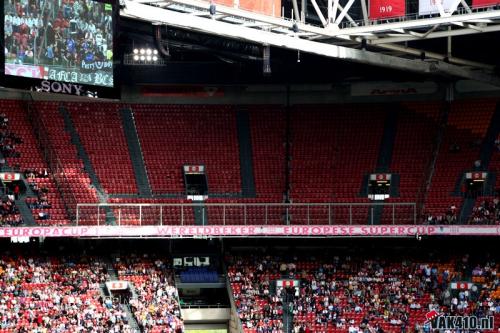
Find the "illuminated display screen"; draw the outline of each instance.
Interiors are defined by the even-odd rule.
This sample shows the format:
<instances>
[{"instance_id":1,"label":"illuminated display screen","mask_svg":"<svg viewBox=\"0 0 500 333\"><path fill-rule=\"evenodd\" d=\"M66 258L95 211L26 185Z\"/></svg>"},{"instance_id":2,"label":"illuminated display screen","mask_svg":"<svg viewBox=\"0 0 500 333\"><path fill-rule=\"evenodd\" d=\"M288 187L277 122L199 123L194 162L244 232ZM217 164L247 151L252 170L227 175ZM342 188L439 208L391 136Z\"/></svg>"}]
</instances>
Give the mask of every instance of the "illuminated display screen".
<instances>
[{"instance_id":1,"label":"illuminated display screen","mask_svg":"<svg viewBox=\"0 0 500 333\"><path fill-rule=\"evenodd\" d=\"M4 0L4 41L5 77L18 77L59 82L112 88L114 84L113 65L113 39L115 26L113 22L115 16L112 4L89 0ZM45 83L42 88L49 85Z\"/></svg>"}]
</instances>

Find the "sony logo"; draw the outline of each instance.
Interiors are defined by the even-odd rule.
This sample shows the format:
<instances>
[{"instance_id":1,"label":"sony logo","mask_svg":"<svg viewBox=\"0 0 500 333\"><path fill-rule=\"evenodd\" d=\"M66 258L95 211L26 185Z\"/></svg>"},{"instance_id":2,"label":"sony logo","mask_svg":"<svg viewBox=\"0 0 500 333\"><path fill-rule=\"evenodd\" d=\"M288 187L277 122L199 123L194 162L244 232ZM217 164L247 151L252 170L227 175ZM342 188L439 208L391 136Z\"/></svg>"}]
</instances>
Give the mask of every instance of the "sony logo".
<instances>
[{"instance_id":1,"label":"sony logo","mask_svg":"<svg viewBox=\"0 0 500 333\"><path fill-rule=\"evenodd\" d=\"M44 79L39 86L34 87L34 90L38 92L47 92L67 94L75 95L80 96L97 97L97 92L86 91L82 85L53 81L55 82L51 82Z\"/></svg>"}]
</instances>

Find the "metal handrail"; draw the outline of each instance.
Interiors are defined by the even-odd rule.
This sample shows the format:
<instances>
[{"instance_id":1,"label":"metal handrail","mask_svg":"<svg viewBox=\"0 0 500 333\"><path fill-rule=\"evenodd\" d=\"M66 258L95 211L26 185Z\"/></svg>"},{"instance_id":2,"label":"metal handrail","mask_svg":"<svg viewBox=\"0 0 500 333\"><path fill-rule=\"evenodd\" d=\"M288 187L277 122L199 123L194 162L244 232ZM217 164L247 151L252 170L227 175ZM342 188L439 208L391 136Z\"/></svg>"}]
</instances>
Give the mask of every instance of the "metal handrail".
<instances>
[{"instance_id":1,"label":"metal handrail","mask_svg":"<svg viewBox=\"0 0 500 333\"><path fill-rule=\"evenodd\" d=\"M384 224L417 224L417 208L416 203L403 202L399 203L383 203L379 202L367 203L273 203L268 203L85 203L77 204L76 217L77 225L106 225L106 219L102 214L106 211L102 208L119 210L115 213L118 226L135 225L191 225L196 210L207 216L207 221L203 220L203 225L316 225L320 224L329 225L377 224L379 216ZM387 207L386 214L376 216L377 212L376 207ZM214 211L213 208L220 208Z\"/></svg>"}]
</instances>

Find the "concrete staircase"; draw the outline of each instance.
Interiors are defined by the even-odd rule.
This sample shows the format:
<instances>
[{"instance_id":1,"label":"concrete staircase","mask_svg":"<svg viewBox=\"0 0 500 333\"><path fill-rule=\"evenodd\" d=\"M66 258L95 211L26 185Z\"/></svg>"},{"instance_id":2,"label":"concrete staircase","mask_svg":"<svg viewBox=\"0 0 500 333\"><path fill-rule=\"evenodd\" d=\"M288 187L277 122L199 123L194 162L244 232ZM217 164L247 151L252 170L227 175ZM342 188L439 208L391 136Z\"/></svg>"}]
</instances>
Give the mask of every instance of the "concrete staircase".
<instances>
[{"instance_id":1,"label":"concrete staircase","mask_svg":"<svg viewBox=\"0 0 500 333\"><path fill-rule=\"evenodd\" d=\"M206 207L203 205L203 201L193 201L194 205L192 206L193 208L195 223L195 225L208 225L208 216Z\"/></svg>"},{"instance_id":2,"label":"concrete staircase","mask_svg":"<svg viewBox=\"0 0 500 333\"><path fill-rule=\"evenodd\" d=\"M25 200L26 200L26 195L21 195L18 200L15 200L15 204L19 211L23 219L24 223L24 225L29 227L32 226L36 226L37 224L33 216L32 212L28 206Z\"/></svg>"},{"instance_id":3,"label":"concrete staircase","mask_svg":"<svg viewBox=\"0 0 500 333\"><path fill-rule=\"evenodd\" d=\"M152 192L149 181L143 156L139 138L136 129L134 117L130 108L120 109L121 117L125 136L127 143L132 164L135 176L135 179L140 197L146 198L152 197Z\"/></svg>"},{"instance_id":4,"label":"concrete staircase","mask_svg":"<svg viewBox=\"0 0 500 333\"><path fill-rule=\"evenodd\" d=\"M394 105L389 105L388 108L393 108L388 113L385 120L383 133L378 156L376 171L378 173L386 173L390 171L390 168L397 131L398 115L398 111ZM370 213L368 217L368 224L380 224L384 207L381 205L375 205L370 209ZM400 191L395 186L399 185L399 182L391 182L390 194L397 193Z\"/></svg>"},{"instance_id":5,"label":"concrete staircase","mask_svg":"<svg viewBox=\"0 0 500 333\"><path fill-rule=\"evenodd\" d=\"M242 196L246 198L255 197L256 195L253 167L253 160L251 134L249 116L247 110L241 109L236 113L238 141L239 145L240 167Z\"/></svg>"}]
</instances>

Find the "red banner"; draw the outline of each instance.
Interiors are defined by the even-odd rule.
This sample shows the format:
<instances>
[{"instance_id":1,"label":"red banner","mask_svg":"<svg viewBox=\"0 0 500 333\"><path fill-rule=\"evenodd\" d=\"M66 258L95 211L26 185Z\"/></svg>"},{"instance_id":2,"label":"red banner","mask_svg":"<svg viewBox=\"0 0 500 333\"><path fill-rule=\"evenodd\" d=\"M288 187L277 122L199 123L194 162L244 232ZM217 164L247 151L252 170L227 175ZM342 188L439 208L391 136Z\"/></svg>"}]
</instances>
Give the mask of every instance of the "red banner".
<instances>
[{"instance_id":1,"label":"red banner","mask_svg":"<svg viewBox=\"0 0 500 333\"><path fill-rule=\"evenodd\" d=\"M263 14L271 16L280 17L281 15L281 0L258 0L260 1L252 0L239 0L239 8L245 10L250 11L256 13Z\"/></svg>"},{"instance_id":2,"label":"red banner","mask_svg":"<svg viewBox=\"0 0 500 333\"><path fill-rule=\"evenodd\" d=\"M500 4L500 0L473 0L472 3L472 7L476 8L477 7L486 7Z\"/></svg>"},{"instance_id":3,"label":"red banner","mask_svg":"<svg viewBox=\"0 0 500 333\"><path fill-rule=\"evenodd\" d=\"M375 19L373 20L379 19L397 17L405 16L406 12L405 0L370 0L370 8L369 15L370 19Z\"/></svg>"}]
</instances>

